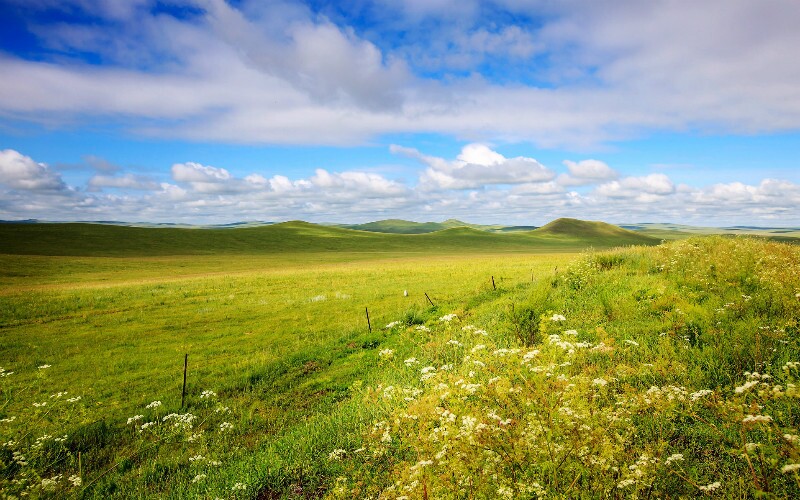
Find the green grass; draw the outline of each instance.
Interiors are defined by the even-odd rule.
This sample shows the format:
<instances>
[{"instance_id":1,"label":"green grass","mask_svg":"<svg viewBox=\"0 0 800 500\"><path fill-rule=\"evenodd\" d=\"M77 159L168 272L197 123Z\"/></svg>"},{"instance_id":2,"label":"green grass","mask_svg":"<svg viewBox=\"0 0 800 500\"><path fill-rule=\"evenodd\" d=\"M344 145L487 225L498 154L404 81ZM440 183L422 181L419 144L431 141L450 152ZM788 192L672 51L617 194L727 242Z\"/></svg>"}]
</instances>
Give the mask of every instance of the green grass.
<instances>
[{"instance_id":1,"label":"green grass","mask_svg":"<svg viewBox=\"0 0 800 500\"><path fill-rule=\"evenodd\" d=\"M800 451L782 436L798 434L800 412L795 399L774 391L778 383L786 393L796 374L781 367L800 358L800 254L795 246L738 238L706 238L577 255L579 249L631 242L631 235L601 224L562 220L537 234L499 235L461 227L427 235L384 235L301 224L215 230L150 228L132 233L100 225L53 225L51 233L19 232L2 241L22 254L0 256L0 457L0 488L5 495L25 491L45 497L120 498L280 498L398 496L404 491L412 498L535 496L540 489L550 496L696 496L701 486L720 481L723 495L793 497L800 493L795 476L780 469L800 460ZM755 371L772 375L768 391L734 391ZM492 430L492 434L457 437L464 415ZM447 440L430 440L434 428L446 429L442 408L457 416ZM187 405L180 409L183 355L189 353ZM162 420L170 412L196 415L189 429ZM747 414L771 415L770 425L742 423ZM652 388L685 391L681 397L653 396ZM747 443L756 443L750 462L741 455ZM66 241L77 230L84 246ZM667 464L666 458L678 452L684 461ZM79 475L83 484L74 487L68 477ZM708 389L696 402L687 395ZM369 308L372 332L367 329L365 307ZM214 398L201 398L204 389L216 392ZM61 474L52 487L41 482ZM139 432L143 423L160 422ZM12 451L25 455L22 465Z\"/></svg>"},{"instance_id":2,"label":"green grass","mask_svg":"<svg viewBox=\"0 0 800 500\"><path fill-rule=\"evenodd\" d=\"M142 409L151 401L160 400L171 411L179 410L183 355L189 353L189 411L203 410L199 394L206 389L216 390L235 411L236 451L216 454L225 461L221 470L238 477L244 464L257 455L268 469L253 483L280 489L301 463L318 454L318 442L309 441L322 426L332 437L349 425L351 440L370 411L349 400L351 384L377 376L371 361L390 335L382 326L403 316L423 321L491 288L491 276L502 291L567 263L571 254L531 254L419 255L413 252L365 252L206 256L88 257L5 255L0 310L0 366L16 372L2 391L9 401L0 411L0 418L29 415L27 425L51 419L48 431L76 436L90 435L95 445L68 444L75 470L75 452L81 450L85 484L112 468L81 494L91 497L125 496L142 489L149 495L183 496L191 486L185 449L176 443L159 445L157 455L147 448L151 443L124 424L130 416L151 413ZM81 408L57 418L39 412L29 413L30 405L62 391L81 396ZM170 470L167 483L156 489L146 479ZM364 307L369 307L373 333L367 329ZM36 367L46 364L53 365L43 372ZM438 307L430 307L425 292ZM342 416L351 411L354 420Z\"/></svg>"}]
</instances>

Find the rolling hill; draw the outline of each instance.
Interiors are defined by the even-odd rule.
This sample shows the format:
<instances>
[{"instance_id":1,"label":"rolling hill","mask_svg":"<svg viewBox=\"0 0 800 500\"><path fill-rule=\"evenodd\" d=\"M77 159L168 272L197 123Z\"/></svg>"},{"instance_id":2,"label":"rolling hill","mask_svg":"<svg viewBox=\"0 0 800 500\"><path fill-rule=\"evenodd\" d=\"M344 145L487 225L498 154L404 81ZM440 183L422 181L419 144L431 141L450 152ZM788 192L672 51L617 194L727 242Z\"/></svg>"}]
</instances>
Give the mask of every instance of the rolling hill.
<instances>
[{"instance_id":1,"label":"rolling hill","mask_svg":"<svg viewBox=\"0 0 800 500\"><path fill-rule=\"evenodd\" d=\"M614 241L625 241L629 244L651 244L655 238L603 222L595 221L589 221L567 218L559 218L533 231L536 236L557 239L583 239L597 243L613 244Z\"/></svg>"},{"instance_id":2,"label":"rolling hill","mask_svg":"<svg viewBox=\"0 0 800 500\"><path fill-rule=\"evenodd\" d=\"M484 225L467 223L456 219L451 219L441 222L416 222L399 219L388 219L360 224L342 224L334 225L337 227L365 231L385 233L404 234L422 234L434 232L452 228L465 227L476 229L489 232L501 232L524 231L536 228L533 226L515 226L493 225Z\"/></svg>"},{"instance_id":3,"label":"rolling hill","mask_svg":"<svg viewBox=\"0 0 800 500\"><path fill-rule=\"evenodd\" d=\"M0 224L0 253L27 255L99 256L117 256L121 257L171 255L250 254L269 254L285 252L401 252L430 253L579 251L588 247L603 248L640 244L657 244L659 240L603 223L561 219L543 228L532 231L492 232L466 227L454 227L423 234L392 234L355 230L294 221L270 225L221 229L160 227L154 228L81 223Z\"/></svg>"}]
</instances>

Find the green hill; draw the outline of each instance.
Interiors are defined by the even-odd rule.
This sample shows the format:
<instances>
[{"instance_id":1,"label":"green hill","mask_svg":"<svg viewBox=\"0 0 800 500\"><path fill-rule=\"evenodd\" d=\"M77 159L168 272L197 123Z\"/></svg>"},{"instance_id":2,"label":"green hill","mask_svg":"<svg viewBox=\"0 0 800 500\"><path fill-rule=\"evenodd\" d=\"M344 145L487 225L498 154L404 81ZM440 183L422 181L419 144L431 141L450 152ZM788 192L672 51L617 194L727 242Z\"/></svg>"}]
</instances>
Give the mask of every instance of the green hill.
<instances>
[{"instance_id":1,"label":"green hill","mask_svg":"<svg viewBox=\"0 0 800 500\"><path fill-rule=\"evenodd\" d=\"M421 223L399 219L386 219L367 223L359 224L339 225L339 227L356 230L384 233L407 234L423 234L442 230L452 226L443 223L431 222L425 222Z\"/></svg>"},{"instance_id":2,"label":"green hill","mask_svg":"<svg viewBox=\"0 0 800 500\"><path fill-rule=\"evenodd\" d=\"M293 221L271 225L220 229L216 228L135 227L103 224L75 223L0 224L0 253L28 255L101 256L210 255L215 254L268 254L286 252L407 252L428 253L578 251L588 247L602 248L635 244L656 244L658 240L605 224L576 221L570 223L576 230L553 230L564 225L558 221L536 231L498 233L460 226L423 234L392 234L363 231Z\"/></svg>"},{"instance_id":3,"label":"green hill","mask_svg":"<svg viewBox=\"0 0 800 500\"><path fill-rule=\"evenodd\" d=\"M616 242L624 242L628 245L645 245L657 243L658 239L603 222L595 221L589 221L567 218L559 218L531 232L531 233L541 237L557 239L574 239L609 244Z\"/></svg>"},{"instance_id":4,"label":"green hill","mask_svg":"<svg viewBox=\"0 0 800 500\"><path fill-rule=\"evenodd\" d=\"M504 232L525 231L533 229L535 227L527 226L485 225L468 223L455 219L451 219L441 222L416 222L399 219L388 219L360 224L340 224L335 226L342 228L373 232L399 234L422 234L434 232L452 228L462 227L466 227L488 232Z\"/></svg>"}]
</instances>

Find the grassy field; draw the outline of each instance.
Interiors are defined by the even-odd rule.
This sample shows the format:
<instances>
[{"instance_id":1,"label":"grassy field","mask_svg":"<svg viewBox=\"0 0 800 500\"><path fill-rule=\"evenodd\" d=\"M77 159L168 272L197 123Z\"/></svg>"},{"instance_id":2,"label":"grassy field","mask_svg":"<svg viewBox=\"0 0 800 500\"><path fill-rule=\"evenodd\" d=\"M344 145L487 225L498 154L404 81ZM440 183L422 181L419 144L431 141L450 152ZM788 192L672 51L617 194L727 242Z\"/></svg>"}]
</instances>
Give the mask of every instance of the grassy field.
<instances>
[{"instance_id":1,"label":"grassy field","mask_svg":"<svg viewBox=\"0 0 800 500\"><path fill-rule=\"evenodd\" d=\"M701 494L787 498L800 494L795 463L800 463L800 410L796 388L800 307L800 253L795 246L748 239L705 238L603 252L581 250L631 242L628 234L609 226L562 221L527 239L455 229L429 235L381 235L301 224L220 230L235 236L211 235L204 255L201 230L145 229L143 233L102 232L112 226L62 225L50 228L63 238L77 230L81 243L59 242L51 233L4 239L0 270L0 488L5 495L94 498L361 498L473 498L557 496L693 496ZM180 408L184 354L189 364L186 403Z\"/></svg>"}]
</instances>

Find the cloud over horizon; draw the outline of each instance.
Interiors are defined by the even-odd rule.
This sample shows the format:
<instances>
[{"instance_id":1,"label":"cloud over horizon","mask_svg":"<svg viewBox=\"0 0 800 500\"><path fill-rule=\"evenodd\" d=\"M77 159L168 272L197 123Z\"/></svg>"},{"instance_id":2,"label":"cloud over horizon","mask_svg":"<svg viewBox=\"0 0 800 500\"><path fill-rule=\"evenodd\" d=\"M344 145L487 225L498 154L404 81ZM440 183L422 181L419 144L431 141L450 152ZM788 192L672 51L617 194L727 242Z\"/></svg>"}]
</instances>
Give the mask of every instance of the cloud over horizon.
<instances>
[{"instance_id":1,"label":"cloud over horizon","mask_svg":"<svg viewBox=\"0 0 800 500\"><path fill-rule=\"evenodd\" d=\"M622 176L600 160L564 161L567 171L559 174L531 158L507 158L484 144L467 144L453 160L426 155L416 149L392 146L394 154L410 156L424 164L413 186L373 172L357 171L332 172L318 168L310 177L293 179L277 174L267 177L256 171L240 178L223 168L188 162L173 164L166 173L172 182L156 182L155 178L128 173L92 176L84 186L68 186L50 167L14 150L0 151L0 219L95 220L207 223L225 223L252 220L280 221L302 219L314 222L362 222L384 218L405 218L415 220L461 218L476 222L542 224L559 217L600 219L615 223L682 221L701 225L718 220L720 225L738 223L757 224L800 224L800 185L786 180L764 179L755 186L737 182L697 186L675 183L663 172L641 176ZM558 181L565 176L582 179L580 187Z\"/></svg>"}]
</instances>

